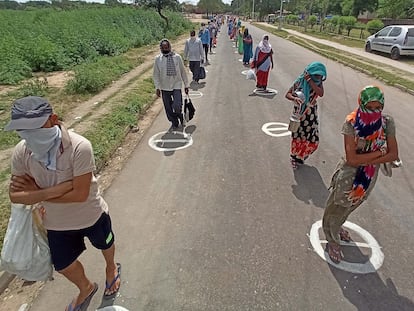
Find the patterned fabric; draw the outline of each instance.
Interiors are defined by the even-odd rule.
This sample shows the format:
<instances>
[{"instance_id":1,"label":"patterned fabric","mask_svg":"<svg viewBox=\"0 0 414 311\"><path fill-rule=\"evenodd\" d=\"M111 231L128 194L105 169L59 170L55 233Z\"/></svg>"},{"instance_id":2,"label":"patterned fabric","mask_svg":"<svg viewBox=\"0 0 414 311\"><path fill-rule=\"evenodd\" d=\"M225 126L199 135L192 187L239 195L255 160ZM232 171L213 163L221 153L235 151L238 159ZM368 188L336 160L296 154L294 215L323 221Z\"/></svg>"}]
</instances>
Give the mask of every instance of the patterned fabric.
<instances>
[{"instance_id":1,"label":"patterned fabric","mask_svg":"<svg viewBox=\"0 0 414 311\"><path fill-rule=\"evenodd\" d=\"M174 61L173 58L174 53L172 52L169 53L163 56L167 57L167 76L176 76L177 74Z\"/></svg>"},{"instance_id":2,"label":"patterned fabric","mask_svg":"<svg viewBox=\"0 0 414 311\"><path fill-rule=\"evenodd\" d=\"M317 150L319 143L319 132L318 128L317 107L316 105L312 105L305 111L304 116L301 120L299 128L297 132L292 133L291 149L291 159L297 163L303 164L304 162L311 154Z\"/></svg>"},{"instance_id":3,"label":"patterned fabric","mask_svg":"<svg viewBox=\"0 0 414 311\"><path fill-rule=\"evenodd\" d=\"M378 87L372 86L367 86L361 91L358 99L359 107L346 117L346 121L350 122L353 126L355 131L355 138L357 143L361 139L365 140L365 144L362 148L361 152L364 153L372 152L380 149L386 143L385 132L385 126L386 122L382 114L382 109L374 111L371 111L366 108L367 104L374 101L377 101L384 105L384 97L382 92ZM363 166L358 166L352 189L349 193L348 200L356 204L364 198L368 188L376 172L376 165L367 165Z\"/></svg>"}]
</instances>

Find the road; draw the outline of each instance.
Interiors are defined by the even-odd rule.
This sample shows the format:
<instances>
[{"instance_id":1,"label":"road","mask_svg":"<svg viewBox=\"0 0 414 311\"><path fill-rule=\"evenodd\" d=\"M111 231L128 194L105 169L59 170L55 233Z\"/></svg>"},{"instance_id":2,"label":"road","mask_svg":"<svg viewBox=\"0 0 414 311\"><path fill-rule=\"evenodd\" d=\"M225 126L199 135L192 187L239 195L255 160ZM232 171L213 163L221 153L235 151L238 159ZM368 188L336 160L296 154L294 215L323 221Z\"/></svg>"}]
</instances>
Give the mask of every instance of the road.
<instances>
[{"instance_id":1,"label":"road","mask_svg":"<svg viewBox=\"0 0 414 311\"><path fill-rule=\"evenodd\" d=\"M254 82L245 79L240 55L234 53L235 49L223 31L216 51L211 60L201 98L192 97L197 110L195 118L186 128L193 141L193 145L181 150L160 152L150 148L148 142L153 135L167 130L169 125L163 112L156 118L131 157L105 194L105 198L109 204L116 236L117 258L123 265L121 295L113 302L132 311L283 310L414 310L414 282L412 275L414 248L414 185L412 152L414 148L412 121L414 113L411 95L385 85L361 73L322 57L283 39L270 35L270 41L275 51L275 68L270 75L269 86L280 91L274 98L253 96ZM344 271L342 266L335 268L317 255L309 239L311 228L322 216L331 174L343 151L343 141L340 131L345 115L355 108L357 95L362 87L374 83L385 91L385 111L396 119L400 154L405 166L395 171L392 179L381 176L370 198L348 219L372 235L379 244L384 257L382 265L374 272L362 274ZM262 132L262 125L271 122L287 123L291 110L291 103L284 99L284 93L308 63L317 60L327 65L328 78L325 84L325 95L319 102L321 140L319 150L295 173L289 166L289 136L273 137ZM47 283L30 311L62 310L76 293L75 288L56 274L56 280ZM104 279L104 261L98 251L90 248L81 258L92 280L99 282L100 288L89 309L93 310L101 304ZM351 246L344 248L346 260L365 268L373 268L374 263L367 262L373 252L368 248ZM249 25L256 46L263 34L262 30ZM367 234L351 231L355 241L363 241Z\"/></svg>"}]
</instances>

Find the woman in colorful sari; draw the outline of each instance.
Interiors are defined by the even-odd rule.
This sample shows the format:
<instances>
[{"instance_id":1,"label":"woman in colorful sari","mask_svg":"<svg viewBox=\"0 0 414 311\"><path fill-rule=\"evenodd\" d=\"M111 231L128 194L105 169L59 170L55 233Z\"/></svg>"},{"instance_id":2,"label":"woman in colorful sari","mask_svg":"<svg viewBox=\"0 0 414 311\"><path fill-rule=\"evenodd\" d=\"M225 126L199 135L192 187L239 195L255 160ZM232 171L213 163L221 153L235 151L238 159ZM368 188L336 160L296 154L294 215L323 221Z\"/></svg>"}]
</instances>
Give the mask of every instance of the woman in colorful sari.
<instances>
[{"instance_id":1,"label":"woman in colorful sari","mask_svg":"<svg viewBox=\"0 0 414 311\"><path fill-rule=\"evenodd\" d=\"M269 39L268 35L264 35L262 40L256 48L252 64L252 68L256 68L256 73L257 81L256 88L262 91L266 91L268 82L268 78L270 69L274 67L273 60L273 52L270 42L269 44Z\"/></svg>"},{"instance_id":2,"label":"woman in colorful sari","mask_svg":"<svg viewBox=\"0 0 414 311\"><path fill-rule=\"evenodd\" d=\"M253 55L252 47L253 45L253 41L251 36L248 31L248 29L247 27L244 31L243 38L243 65L249 65L251 59Z\"/></svg>"},{"instance_id":3,"label":"woman in colorful sari","mask_svg":"<svg viewBox=\"0 0 414 311\"><path fill-rule=\"evenodd\" d=\"M394 161L398 159L398 148L395 133L395 125L392 117L383 115L384 97L383 93L377 86L367 86L360 92L358 100L359 107L347 116L342 128L344 139L345 156L338 163L330 184L330 194L327 201L323 219L323 229L328 242L327 249L330 259L335 263L339 263L343 258L340 246L340 241L350 242L351 238L348 232L342 226L349 216L370 194L376 182L380 164Z\"/></svg>"},{"instance_id":4,"label":"woman in colorful sari","mask_svg":"<svg viewBox=\"0 0 414 311\"><path fill-rule=\"evenodd\" d=\"M297 169L300 164L303 164L306 159L318 148L319 142L318 116L317 111L317 103L316 98L324 96L323 82L326 79L327 75L325 66L319 62L313 62L307 66L302 74L294 81L293 85L287 92L285 97L295 103L299 110L298 114L300 118L300 124L297 131L292 133L290 160L293 169ZM304 96L301 99L297 92L301 92Z\"/></svg>"}]
</instances>

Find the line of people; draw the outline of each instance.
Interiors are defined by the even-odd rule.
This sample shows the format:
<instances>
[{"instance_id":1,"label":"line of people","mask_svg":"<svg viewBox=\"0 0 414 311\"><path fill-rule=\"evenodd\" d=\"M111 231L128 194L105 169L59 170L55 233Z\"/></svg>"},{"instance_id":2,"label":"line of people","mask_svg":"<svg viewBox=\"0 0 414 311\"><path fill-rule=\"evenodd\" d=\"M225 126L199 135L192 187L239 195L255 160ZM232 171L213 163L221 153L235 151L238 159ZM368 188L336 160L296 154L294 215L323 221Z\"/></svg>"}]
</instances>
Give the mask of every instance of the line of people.
<instances>
[{"instance_id":1,"label":"line of people","mask_svg":"<svg viewBox=\"0 0 414 311\"><path fill-rule=\"evenodd\" d=\"M170 131L175 131L184 128L185 122L182 111L183 102L182 95L182 89L184 85L184 93L188 96L190 84L187 75L183 59L179 54L172 51L171 42L167 39L163 39L160 43L160 53L155 59L153 70L153 78L157 96L162 98L167 118L171 123ZM212 53L217 44L217 35L220 30L220 26L222 18L219 17L208 22L208 27L202 22L197 38L195 29L190 32L190 38L186 40L184 50L184 59L189 61L189 68L192 73L192 79L191 83L198 85L201 79L205 79L205 71L204 66L210 64L208 58L209 52Z\"/></svg>"},{"instance_id":2,"label":"line of people","mask_svg":"<svg viewBox=\"0 0 414 311\"><path fill-rule=\"evenodd\" d=\"M335 263L339 263L343 258L340 243L352 241L350 234L343 226L350 214L367 199L375 184L380 170L380 164L392 163L396 166L401 165L398 154L398 147L395 132L395 124L392 117L382 113L385 101L383 91L377 86L370 85L363 88L358 95L358 107L346 117L341 132L344 137L344 155L337 164L330 185L330 192L323 217L323 230L328 242L326 248L329 257ZM319 127L317 98L324 95L323 83L327 77L327 71L325 65L320 62L312 62L306 66L303 72L298 76L285 94L285 98L293 102L293 113L297 118L297 124L291 135L290 162L293 169L298 169L317 149L319 145ZM255 69L257 80L256 89L266 90L268 81L269 71L273 67L272 48L269 42L269 36L265 34L256 48L251 65L250 63L253 40L247 29L241 25L240 20L235 24L234 20L230 20L229 29L230 40L234 40L234 29L240 28L238 33L243 34L243 40L236 43L239 52L243 52L243 65L250 66Z\"/></svg>"}]
</instances>

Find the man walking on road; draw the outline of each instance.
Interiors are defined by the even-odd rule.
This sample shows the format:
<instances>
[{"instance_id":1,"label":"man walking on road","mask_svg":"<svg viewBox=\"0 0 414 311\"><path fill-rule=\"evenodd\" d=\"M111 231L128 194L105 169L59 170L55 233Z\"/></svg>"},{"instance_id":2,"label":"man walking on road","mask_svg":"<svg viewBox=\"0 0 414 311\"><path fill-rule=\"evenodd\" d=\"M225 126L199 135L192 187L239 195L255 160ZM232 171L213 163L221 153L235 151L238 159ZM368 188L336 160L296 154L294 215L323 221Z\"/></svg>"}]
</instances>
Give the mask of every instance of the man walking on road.
<instances>
[{"instance_id":1,"label":"man walking on road","mask_svg":"<svg viewBox=\"0 0 414 311\"><path fill-rule=\"evenodd\" d=\"M210 41L210 32L208 28L206 28L205 23L201 23L201 28L199 32L199 37L203 45L204 50L205 54L205 59L207 65L209 63L208 56Z\"/></svg>"},{"instance_id":2,"label":"man walking on road","mask_svg":"<svg viewBox=\"0 0 414 311\"><path fill-rule=\"evenodd\" d=\"M167 39L163 39L160 43L161 54L156 57L153 69L153 78L156 90L156 94L159 98L161 95L168 120L172 123L171 129L177 129L180 121L182 126L184 122L182 112L182 87L184 83L185 93L188 94L189 90L187 74L181 56L171 51L171 44Z\"/></svg>"},{"instance_id":3,"label":"man walking on road","mask_svg":"<svg viewBox=\"0 0 414 311\"><path fill-rule=\"evenodd\" d=\"M108 206L99 193L97 181L93 173L95 169L95 162L91 144L86 138L68 130L59 122L58 117L53 111L51 106L46 99L35 96L29 96L16 100L13 104L11 111L11 120L5 128L6 131L16 130L18 134L22 139L15 147L12 158L11 179L9 190L10 200L15 203L30 205L40 203L44 209L43 224L47 231L48 240L53 264L56 270L77 286L80 292L78 296L71 301L66 310L86 310L93 296L98 289L98 285L90 281L85 274L84 268L78 258L85 249L84 238L88 237L93 246L101 250L106 262L106 288L104 294L104 298L114 298L121 285L120 274L120 264L116 264L114 260L115 249L113 232L111 226L111 219L108 213Z\"/></svg>"},{"instance_id":4,"label":"man walking on road","mask_svg":"<svg viewBox=\"0 0 414 311\"><path fill-rule=\"evenodd\" d=\"M184 58L189 60L189 67L193 75L193 81L199 83L200 65L204 60L203 46L200 39L195 37L195 32L193 29L190 34L190 39L187 39L185 46L184 53Z\"/></svg>"}]
</instances>

